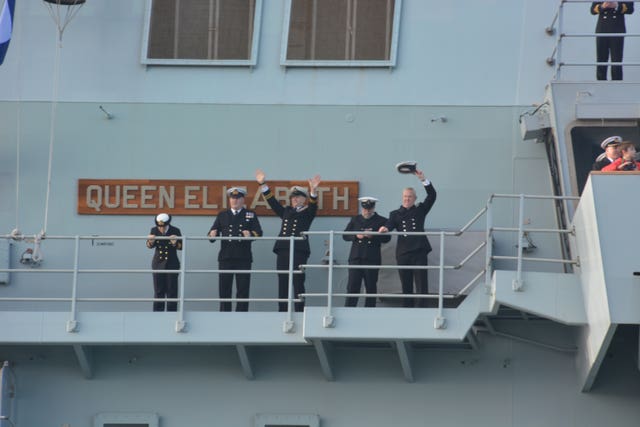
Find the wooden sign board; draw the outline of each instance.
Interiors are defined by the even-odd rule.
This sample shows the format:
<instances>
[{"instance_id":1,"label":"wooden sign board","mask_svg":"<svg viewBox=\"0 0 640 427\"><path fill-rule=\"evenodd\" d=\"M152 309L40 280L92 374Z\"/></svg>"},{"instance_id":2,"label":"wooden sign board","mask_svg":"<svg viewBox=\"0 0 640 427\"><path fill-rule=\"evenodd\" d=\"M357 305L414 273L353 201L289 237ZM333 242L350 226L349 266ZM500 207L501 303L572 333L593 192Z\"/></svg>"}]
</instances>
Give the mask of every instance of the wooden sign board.
<instances>
[{"instance_id":1,"label":"wooden sign board","mask_svg":"<svg viewBox=\"0 0 640 427\"><path fill-rule=\"evenodd\" d=\"M116 179L79 179L78 184L78 199L77 210L79 214L88 215L153 215L163 211L175 215L195 215L212 216L228 208L227 189L231 187L242 187L248 192L245 201L247 209L255 210L258 215L265 216L275 215L268 205L256 181L184 180L138 180ZM352 216L358 214L359 183L355 181L322 181L318 189L318 216ZM268 181L268 185L275 196L283 205L288 203L288 191L294 184L308 188L308 181Z\"/></svg>"}]
</instances>

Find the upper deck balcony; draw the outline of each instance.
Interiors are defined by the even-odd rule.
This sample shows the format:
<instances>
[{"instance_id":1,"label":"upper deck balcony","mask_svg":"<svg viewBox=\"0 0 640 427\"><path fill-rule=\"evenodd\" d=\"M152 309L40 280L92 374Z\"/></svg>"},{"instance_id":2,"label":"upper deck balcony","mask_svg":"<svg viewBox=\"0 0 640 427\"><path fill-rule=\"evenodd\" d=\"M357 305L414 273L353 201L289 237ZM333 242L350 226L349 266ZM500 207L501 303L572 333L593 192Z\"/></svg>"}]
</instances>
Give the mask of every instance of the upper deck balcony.
<instances>
[{"instance_id":1,"label":"upper deck balcony","mask_svg":"<svg viewBox=\"0 0 640 427\"><path fill-rule=\"evenodd\" d=\"M6 267L0 270L6 283L2 286L0 322L8 327L0 329L0 342L7 344L71 344L85 365L86 375L90 375L86 346L124 344L235 345L247 376L253 376L247 347L263 345L313 345L317 349L326 377L332 378L329 350L331 343L346 342L379 343L397 348L406 379L412 380L410 354L412 346L437 345L475 348L479 332L503 333L495 325L512 318L544 321L558 332L556 337L540 344L552 347L563 347L573 334L571 328L561 325L580 325L586 322L579 283L574 274L566 274L578 260L562 255L561 247L572 230L543 225L535 216L569 200L558 197L496 194L467 224L455 231L427 231L434 248L430 260L430 295L408 295L409 298L428 298L427 308L399 308L398 303L407 296L399 293L398 267L393 259L393 243L384 251L389 259L382 265L377 308L342 308L346 294L344 279L349 266L342 256L349 243L342 240L342 231L313 231L308 233L308 239L319 235L328 241L327 253L321 262L306 264L307 290L298 301L293 297L291 281L296 272L291 264L287 271L290 281L287 312L276 312L274 267L255 266L252 272L252 293L249 312L217 312L217 274L221 271L208 265L197 265L208 237L183 236L177 312L151 312L151 269L141 267L133 254L142 251L145 236L47 236L43 238L4 235ZM92 256L90 248L110 249L114 241L126 243L125 247L98 257ZM293 302L306 301L304 312L293 312ZM254 242L255 246L272 241L275 237L263 237Z\"/></svg>"}]
</instances>

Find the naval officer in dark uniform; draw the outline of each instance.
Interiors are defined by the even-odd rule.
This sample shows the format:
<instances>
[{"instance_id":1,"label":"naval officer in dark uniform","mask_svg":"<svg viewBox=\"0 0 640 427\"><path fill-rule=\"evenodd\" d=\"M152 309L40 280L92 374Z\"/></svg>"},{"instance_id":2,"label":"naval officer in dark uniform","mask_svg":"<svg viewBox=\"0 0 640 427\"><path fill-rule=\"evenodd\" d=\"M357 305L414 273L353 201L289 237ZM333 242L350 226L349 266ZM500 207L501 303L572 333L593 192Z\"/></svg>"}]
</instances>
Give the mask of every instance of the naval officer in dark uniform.
<instances>
[{"instance_id":1,"label":"naval officer in dark uniform","mask_svg":"<svg viewBox=\"0 0 640 427\"><path fill-rule=\"evenodd\" d=\"M165 213L161 213L155 217L156 226L152 228L146 242L148 248L155 248L155 250L151 265L153 270L178 270L180 267L180 262L177 256L177 250L182 250L182 240L177 238L181 235L180 229L171 225L171 215ZM154 294L154 298L177 298L178 282L178 273L157 273L153 273ZM165 301L155 301L153 304L153 311L165 311ZM166 302L167 311L177 311L177 302ZM170 239L164 239L160 240L156 239L157 236L170 237Z\"/></svg>"},{"instance_id":2,"label":"naval officer in dark uniform","mask_svg":"<svg viewBox=\"0 0 640 427\"><path fill-rule=\"evenodd\" d=\"M219 213L209 231L208 237L225 237L229 236L238 237L258 237L263 235L258 218L254 211L247 210L244 205L246 191L238 187L231 187L227 192L230 208ZM221 240L221 246L218 256L219 270L250 270L252 262L251 240ZM220 273L219 278L219 296L226 299L231 298L234 274L236 278L236 299L248 299L250 291L250 273ZM236 311L248 312L249 301L238 301L236 305ZM231 311L231 301L220 301L220 311Z\"/></svg>"},{"instance_id":3,"label":"naval officer in dark uniform","mask_svg":"<svg viewBox=\"0 0 640 427\"><path fill-rule=\"evenodd\" d=\"M436 201L436 190L430 181L426 179L422 171L416 170L414 173L421 181L427 194L425 200L416 206L416 191L412 188L404 188L402 196L402 205L399 209L392 211L386 225L380 228L380 232L396 231L418 232L425 231L424 224L427 215ZM398 235L396 250L397 265L413 265L426 266L428 253L433 250L426 235ZM413 294L413 280L415 280L416 294L428 294L428 269L400 269L399 274L403 294ZM404 298L403 307L414 307L414 299ZM426 299L422 298L416 303L420 307L426 307Z\"/></svg>"},{"instance_id":4,"label":"naval officer in dark uniform","mask_svg":"<svg viewBox=\"0 0 640 427\"><path fill-rule=\"evenodd\" d=\"M361 213L350 220L345 230L349 232L361 231L361 234L343 234L343 240L352 242L349 258L349 265L381 265L381 244L389 242L392 237L387 235L374 235L366 233L378 230L387 223L387 218L375 213L375 205L378 199L371 197L360 197ZM377 291L378 269L349 268L348 273L347 294L359 294L363 279L366 293L375 295ZM358 297L347 297L345 301L345 307L356 307L358 301ZM365 298L365 307L376 307L376 296Z\"/></svg>"},{"instance_id":5,"label":"naval officer in dark uniform","mask_svg":"<svg viewBox=\"0 0 640 427\"><path fill-rule=\"evenodd\" d=\"M593 2L591 6L591 14L598 15L598 19L596 27L596 33L626 33L625 19L624 15L633 13L634 9L634 2L629 2L607 1L605 2ZM597 62L608 62L610 57L612 62L622 62L623 58L624 41L624 37L596 37L596 44ZM623 74L621 65L611 65L611 80L622 80ZM597 80L607 80L607 65L597 65Z\"/></svg>"},{"instance_id":6,"label":"naval officer in dark uniform","mask_svg":"<svg viewBox=\"0 0 640 427\"><path fill-rule=\"evenodd\" d=\"M597 171L601 170L612 163L620 157L620 145L622 142L622 138L619 136L610 136L602 141L601 146L604 151L596 160L592 166L592 170Z\"/></svg>"},{"instance_id":7,"label":"naval officer in dark uniform","mask_svg":"<svg viewBox=\"0 0 640 427\"><path fill-rule=\"evenodd\" d=\"M270 207L282 220L279 237L302 236L303 232L308 231L316 215L318 207L317 200L317 188L321 181L321 176L317 175L309 180L309 195L303 187L293 186L289 192L290 206L282 206L265 183L265 173L261 170L256 170L256 179L261 188L263 194ZM277 255L277 270L289 270L290 244L289 240L277 240L272 251ZM310 248L307 238L301 241L294 241L293 260L294 269L297 269L308 260L310 253ZM280 273L278 277L278 299L288 299L288 274ZM305 273L293 274L294 298L298 298L299 294L304 293ZM303 311L305 302L295 302L295 312ZM279 311L287 311L287 302L278 302Z\"/></svg>"}]
</instances>

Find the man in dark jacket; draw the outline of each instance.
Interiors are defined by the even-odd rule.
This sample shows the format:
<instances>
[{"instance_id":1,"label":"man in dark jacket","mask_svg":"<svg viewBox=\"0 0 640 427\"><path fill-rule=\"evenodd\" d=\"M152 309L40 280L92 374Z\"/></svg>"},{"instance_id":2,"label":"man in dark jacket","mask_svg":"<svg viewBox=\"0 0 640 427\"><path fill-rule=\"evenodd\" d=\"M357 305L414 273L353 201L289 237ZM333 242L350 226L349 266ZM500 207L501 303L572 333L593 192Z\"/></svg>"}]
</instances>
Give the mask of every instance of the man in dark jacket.
<instances>
[{"instance_id":1,"label":"man in dark jacket","mask_svg":"<svg viewBox=\"0 0 640 427\"><path fill-rule=\"evenodd\" d=\"M209 237L257 237L262 236L262 230L257 216L254 211L247 210L244 205L246 192L243 188L231 187L227 192L230 208L219 213L209 231ZM250 270L252 262L251 240L245 239L228 240L224 239L221 243L221 247L218 256L219 270ZM243 273L219 273L219 297L226 299L231 298L234 274L236 278L236 299L248 299L250 291L250 273ZM236 306L236 311L248 311L249 301L237 301ZM220 311L231 311L231 301L220 301Z\"/></svg>"},{"instance_id":2,"label":"man in dark jacket","mask_svg":"<svg viewBox=\"0 0 640 427\"><path fill-rule=\"evenodd\" d=\"M170 224L171 220L171 215L165 213L161 213L155 217L156 226L151 229L146 245L149 248L155 248L152 264L152 270L178 270L180 267L180 262L177 256L177 250L182 250L182 240L177 238L182 235L180 230ZM177 298L178 282L178 273L165 273L157 272L153 273L154 293L154 298ZM165 311L165 301L155 301L153 304L153 311ZM166 302L167 311L177 311L177 302ZM155 239L160 236L163 237L169 237L169 239Z\"/></svg>"},{"instance_id":3,"label":"man in dark jacket","mask_svg":"<svg viewBox=\"0 0 640 427\"><path fill-rule=\"evenodd\" d=\"M591 6L591 14L598 15L598 19L596 27L596 33L626 33L625 19L624 15L634 13L634 2L605 1L605 2L593 2ZM596 37L596 42L597 62L608 62L610 57L612 62L622 62L623 58L624 37L612 36L614 37ZM611 65L611 80L622 80L623 73L621 65ZM607 65L597 65L597 80L607 80Z\"/></svg>"},{"instance_id":4,"label":"man in dark jacket","mask_svg":"<svg viewBox=\"0 0 640 427\"><path fill-rule=\"evenodd\" d=\"M421 180L427 195L423 203L416 205L416 191L412 188L404 188L402 196L402 205L399 209L392 211L386 225L380 228L379 232L386 232L395 230L409 232L420 232L425 231L424 226L425 219L436 200L436 191L433 185L425 177L422 171L417 170L413 173ZM407 265L426 266L428 254L432 249L428 239L425 235L399 235L396 247L396 259L399 266ZM399 273L403 294L413 294L413 282L415 278L416 294L428 294L428 269L399 269ZM403 302L403 307L414 307L414 298L405 298ZM420 307L426 307L426 299L420 298L416 304Z\"/></svg>"},{"instance_id":5,"label":"man in dark jacket","mask_svg":"<svg viewBox=\"0 0 640 427\"><path fill-rule=\"evenodd\" d=\"M390 242L391 236L373 235L366 232L376 231L386 224L388 219L375 213L375 205L378 199L371 197L360 197L361 208L361 214L352 218L344 231L351 232L361 231L361 234L347 234L343 235L344 240L352 242L349 258L349 265L381 265L381 244ZM378 269L350 268L348 274L347 293L353 294L360 293L361 284L364 279L366 294L377 294ZM345 307L353 307L357 306L358 297L346 297ZM376 296L365 298L365 307L376 307Z\"/></svg>"},{"instance_id":6,"label":"man in dark jacket","mask_svg":"<svg viewBox=\"0 0 640 427\"><path fill-rule=\"evenodd\" d=\"M293 186L289 192L290 206L284 206L274 197L265 181L265 173L261 170L256 170L256 179L261 188L263 195L271 208L282 220L279 237L302 236L303 232L308 231L316 215L318 207L317 202L317 188L321 181L321 176L317 175L309 180L309 195L303 187ZM290 242L286 240L277 240L272 251L277 255L277 270L289 270ZM310 253L308 239L301 240L294 241L293 260L293 267L297 269L308 260ZM278 276L278 291L279 299L287 299L289 275L281 272ZM294 298L298 298L299 294L304 293L305 273L298 273L293 275ZM303 311L305 302L295 302L295 311ZM278 302L279 311L287 311L287 302Z\"/></svg>"}]
</instances>

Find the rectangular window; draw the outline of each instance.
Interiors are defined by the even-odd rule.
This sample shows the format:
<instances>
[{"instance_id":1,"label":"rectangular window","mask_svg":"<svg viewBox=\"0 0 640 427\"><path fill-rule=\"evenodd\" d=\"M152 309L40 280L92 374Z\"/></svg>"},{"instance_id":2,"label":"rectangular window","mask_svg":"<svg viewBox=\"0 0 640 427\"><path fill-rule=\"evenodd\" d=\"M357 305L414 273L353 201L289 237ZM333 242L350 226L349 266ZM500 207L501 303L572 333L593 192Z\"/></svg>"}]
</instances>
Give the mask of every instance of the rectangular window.
<instances>
[{"instance_id":1,"label":"rectangular window","mask_svg":"<svg viewBox=\"0 0 640 427\"><path fill-rule=\"evenodd\" d=\"M149 413L100 413L95 416L94 419L93 427L159 427L159 418L157 414Z\"/></svg>"},{"instance_id":2,"label":"rectangular window","mask_svg":"<svg viewBox=\"0 0 640 427\"><path fill-rule=\"evenodd\" d=\"M284 30L282 64L288 66L395 66L398 32L400 16L401 0L287 0L287 17Z\"/></svg>"},{"instance_id":3,"label":"rectangular window","mask_svg":"<svg viewBox=\"0 0 640 427\"><path fill-rule=\"evenodd\" d=\"M254 427L319 427L320 423L320 419L318 415L312 414L256 414L254 418Z\"/></svg>"},{"instance_id":4,"label":"rectangular window","mask_svg":"<svg viewBox=\"0 0 640 427\"><path fill-rule=\"evenodd\" d=\"M182 65L256 65L257 49L262 0L148 0L146 26L142 60L143 64Z\"/></svg>"}]
</instances>

